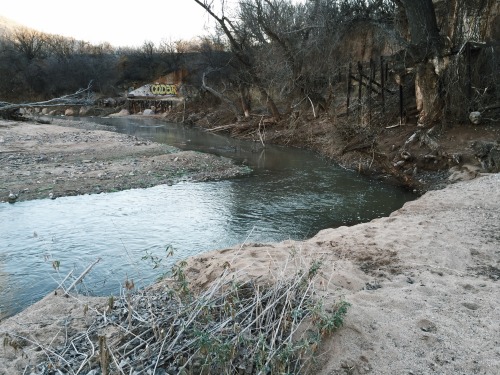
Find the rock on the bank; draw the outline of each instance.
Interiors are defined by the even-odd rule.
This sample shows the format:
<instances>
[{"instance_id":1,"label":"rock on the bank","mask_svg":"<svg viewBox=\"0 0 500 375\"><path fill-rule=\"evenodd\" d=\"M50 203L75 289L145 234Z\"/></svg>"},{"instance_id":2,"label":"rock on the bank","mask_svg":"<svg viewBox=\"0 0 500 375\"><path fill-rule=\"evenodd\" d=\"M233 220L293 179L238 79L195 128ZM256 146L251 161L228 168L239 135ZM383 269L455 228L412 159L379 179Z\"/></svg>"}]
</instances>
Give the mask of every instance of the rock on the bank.
<instances>
[{"instance_id":1,"label":"rock on the bank","mask_svg":"<svg viewBox=\"0 0 500 375\"><path fill-rule=\"evenodd\" d=\"M127 109L123 109L118 112L110 115L110 117L122 117L130 115L130 113Z\"/></svg>"},{"instance_id":2,"label":"rock on the bank","mask_svg":"<svg viewBox=\"0 0 500 375\"><path fill-rule=\"evenodd\" d=\"M473 125L479 125L481 122L481 112L474 111L476 112L471 112L469 115L469 119Z\"/></svg>"},{"instance_id":3,"label":"rock on the bank","mask_svg":"<svg viewBox=\"0 0 500 375\"><path fill-rule=\"evenodd\" d=\"M84 106L79 109L79 115L82 116L86 116L89 112L91 108L91 107Z\"/></svg>"}]
</instances>

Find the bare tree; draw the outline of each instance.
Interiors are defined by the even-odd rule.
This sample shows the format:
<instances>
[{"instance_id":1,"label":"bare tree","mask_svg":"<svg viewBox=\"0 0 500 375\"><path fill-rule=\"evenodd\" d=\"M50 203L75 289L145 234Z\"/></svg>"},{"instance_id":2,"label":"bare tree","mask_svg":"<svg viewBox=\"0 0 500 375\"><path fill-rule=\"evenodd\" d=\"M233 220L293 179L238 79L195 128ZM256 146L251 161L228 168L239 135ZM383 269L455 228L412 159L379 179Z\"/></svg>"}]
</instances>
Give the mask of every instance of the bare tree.
<instances>
[{"instance_id":1,"label":"bare tree","mask_svg":"<svg viewBox=\"0 0 500 375\"><path fill-rule=\"evenodd\" d=\"M75 39L62 36L58 35L47 35L46 40L48 54L56 56L56 58L63 60L68 59L76 53L76 41Z\"/></svg>"},{"instance_id":2,"label":"bare tree","mask_svg":"<svg viewBox=\"0 0 500 375\"><path fill-rule=\"evenodd\" d=\"M229 41L231 51L241 64L241 69L244 69L246 73L251 79L251 84L256 87L259 91L273 117L277 120L282 117L276 105L274 100L264 86L256 69L253 52L251 48L249 37L247 30L241 28L237 23L230 20L224 13L224 4L222 4L222 15L216 14L212 6L213 1L205 0L193 0L198 4L215 20ZM245 99L241 100L244 104Z\"/></svg>"},{"instance_id":3,"label":"bare tree","mask_svg":"<svg viewBox=\"0 0 500 375\"><path fill-rule=\"evenodd\" d=\"M276 64L261 64L260 70L264 72L269 71L269 77L283 77L284 79L274 82L277 91L286 92L290 98L294 96L307 96L308 89L304 84L303 66L307 52L306 44L310 29L302 15L297 12L295 6L288 1L280 0L254 0L240 2L240 18L251 35L260 45L259 49L261 53L266 49L266 57L261 59L267 63L274 60Z\"/></svg>"},{"instance_id":4,"label":"bare tree","mask_svg":"<svg viewBox=\"0 0 500 375\"><path fill-rule=\"evenodd\" d=\"M20 28L15 30L12 34L12 40L17 49L22 53L25 58L29 61L33 60L33 59L42 57L46 46L46 36L45 34L35 30L26 28Z\"/></svg>"}]
</instances>

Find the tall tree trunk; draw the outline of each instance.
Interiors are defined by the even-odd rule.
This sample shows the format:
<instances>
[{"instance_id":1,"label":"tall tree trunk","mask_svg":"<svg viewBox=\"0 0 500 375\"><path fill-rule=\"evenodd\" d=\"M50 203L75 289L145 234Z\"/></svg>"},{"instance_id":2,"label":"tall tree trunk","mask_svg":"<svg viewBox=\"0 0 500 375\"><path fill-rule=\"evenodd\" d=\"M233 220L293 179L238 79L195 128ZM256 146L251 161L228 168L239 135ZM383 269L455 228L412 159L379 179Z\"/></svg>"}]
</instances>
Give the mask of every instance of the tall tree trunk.
<instances>
[{"instance_id":1,"label":"tall tree trunk","mask_svg":"<svg viewBox=\"0 0 500 375\"><path fill-rule=\"evenodd\" d=\"M411 44L420 48L426 48L419 53L434 54L439 52L440 37L434 7L432 0L400 0L405 10L408 21L411 38Z\"/></svg>"},{"instance_id":2,"label":"tall tree trunk","mask_svg":"<svg viewBox=\"0 0 500 375\"><path fill-rule=\"evenodd\" d=\"M251 99L249 90L248 86L240 85L240 96L241 104L244 115L246 118L250 117L251 105Z\"/></svg>"},{"instance_id":3,"label":"tall tree trunk","mask_svg":"<svg viewBox=\"0 0 500 375\"><path fill-rule=\"evenodd\" d=\"M411 45L409 49L412 59L416 65L416 77L415 81L416 95L416 102L419 113L419 123L426 125L430 124L441 119L444 102L441 93L441 86L442 74L445 66L443 58L444 47L441 41L441 37L439 33L434 6L432 0L399 0L405 10L409 28L411 41Z\"/></svg>"},{"instance_id":4,"label":"tall tree trunk","mask_svg":"<svg viewBox=\"0 0 500 375\"><path fill-rule=\"evenodd\" d=\"M444 101L440 94L441 77L436 73L435 64L431 61L419 63L416 68L415 88L416 92L416 101L417 109L419 112L419 123L423 125L429 125L439 120L441 117L444 104Z\"/></svg>"},{"instance_id":5,"label":"tall tree trunk","mask_svg":"<svg viewBox=\"0 0 500 375\"><path fill-rule=\"evenodd\" d=\"M266 90L260 85L259 85L258 89L261 94L262 98L266 101L267 106L272 115L276 122L277 121L281 118L281 115L275 103Z\"/></svg>"},{"instance_id":6,"label":"tall tree trunk","mask_svg":"<svg viewBox=\"0 0 500 375\"><path fill-rule=\"evenodd\" d=\"M205 90L209 92L218 98L227 105L237 117L240 113L238 109L234 103L228 98L219 92L210 87L206 84L206 72L204 72L202 76L202 88Z\"/></svg>"}]
</instances>

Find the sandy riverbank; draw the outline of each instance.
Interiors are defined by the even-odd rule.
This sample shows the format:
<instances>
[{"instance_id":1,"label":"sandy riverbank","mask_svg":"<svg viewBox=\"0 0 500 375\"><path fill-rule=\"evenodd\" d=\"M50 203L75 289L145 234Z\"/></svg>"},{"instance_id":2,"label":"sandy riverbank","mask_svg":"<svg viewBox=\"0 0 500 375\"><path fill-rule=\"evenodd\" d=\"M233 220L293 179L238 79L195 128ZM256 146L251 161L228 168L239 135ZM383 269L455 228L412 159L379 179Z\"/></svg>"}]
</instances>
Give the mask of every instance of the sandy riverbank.
<instances>
[{"instance_id":1,"label":"sandy riverbank","mask_svg":"<svg viewBox=\"0 0 500 375\"><path fill-rule=\"evenodd\" d=\"M199 285L209 284L220 271L222 261L229 261L234 270L245 269L248 277L280 278L279 270L292 252L299 251L304 259L319 258L323 261L324 303L331 303L342 296L352 305L344 327L333 337L325 342L321 350L319 374L498 374L500 369L500 280L500 174L493 174L468 182L457 183L442 190L429 192L387 217L351 227L325 230L306 242L287 242L263 247L245 246L241 249L222 250L190 259L191 275Z\"/></svg>"},{"instance_id":2,"label":"sandy riverbank","mask_svg":"<svg viewBox=\"0 0 500 375\"><path fill-rule=\"evenodd\" d=\"M246 245L203 254L188 260L188 274L194 286L207 286L227 267L246 279L260 277L261 282L272 281L289 273L296 263L288 262L291 253L298 254L304 263L313 258L323 261L322 275L318 287L325 304L332 304L342 297L351 304L344 326L321 346L317 374L498 374L500 367L500 286L500 174L489 174L476 179L451 185L442 190L429 192L387 217L351 227L324 230L309 240L301 242L290 241L269 245ZM102 309L103 299L66 298L50 294L45 299L0 324L0 337L16 334L27 338L16 351L8 345L0 353L0 374L22 374L28 363L32 364L45 356L35 343L47 350L54 348L64 339L66 332L76 333L92 322L92 308Z\"/></svg>"},{"instance_id":3,"label":"sandy riverbank","mask_svg":"<svg viewBox=\"0 0 500 375\"><path fill-rule=\"evenodd\" d=\"M18 196L17 201L65 196L117 191L134 188L143 188L163 184L172 184L182 180L200 181L226 178L247 173L247 169L234 165L231 160L212 155L188 151L182 151L170 146L104 130L107 127L86 121L74 121L52 118L49 124L39 124L31 122L19 122L0 120L0 201L7 201L10 192Z\"/></svg>"}]
</instances>

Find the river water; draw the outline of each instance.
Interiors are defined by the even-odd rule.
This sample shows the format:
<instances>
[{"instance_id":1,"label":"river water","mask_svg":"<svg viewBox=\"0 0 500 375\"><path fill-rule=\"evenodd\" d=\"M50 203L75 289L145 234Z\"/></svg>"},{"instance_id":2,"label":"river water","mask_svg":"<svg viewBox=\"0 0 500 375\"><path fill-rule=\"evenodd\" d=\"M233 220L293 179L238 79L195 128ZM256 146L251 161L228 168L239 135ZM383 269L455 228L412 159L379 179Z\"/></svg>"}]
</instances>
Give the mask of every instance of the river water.
<instances>
[{"instance_id":1,"label":"river water","mask_svg":"<svg viewBox=\"0 0 500 375\"><path fill-rule=\"evenodd\" d=\"M287 239L306 239L325 228L356 224L389 214L416 196L400 188L365 178L352 171L345 170L311 152L283 147L268 146L264 149L260 143L240 141L175 124L166 124L157 120L121 119L91 119L106 125L112 125L120 132L131 134L170 144L184 150L196 150L232 158L235 162L248 165L253 171L250 175L222 181L197 183L183 182L175 185L131 190L113 193L46 199L0 205L0 319L10 316L37 301L54 289L69 272L73 271L73 278L78 277L89 264L101 258L77 289L81 292L96 295L117 295L125 279L133 279L137 287L147 285L169 270L173 263L188 256L245 242L275 242ZM165 257L172 248L173 256ZM53 268L54 262L58 262L59 268Z\"/></svg>"}]
</instances>

